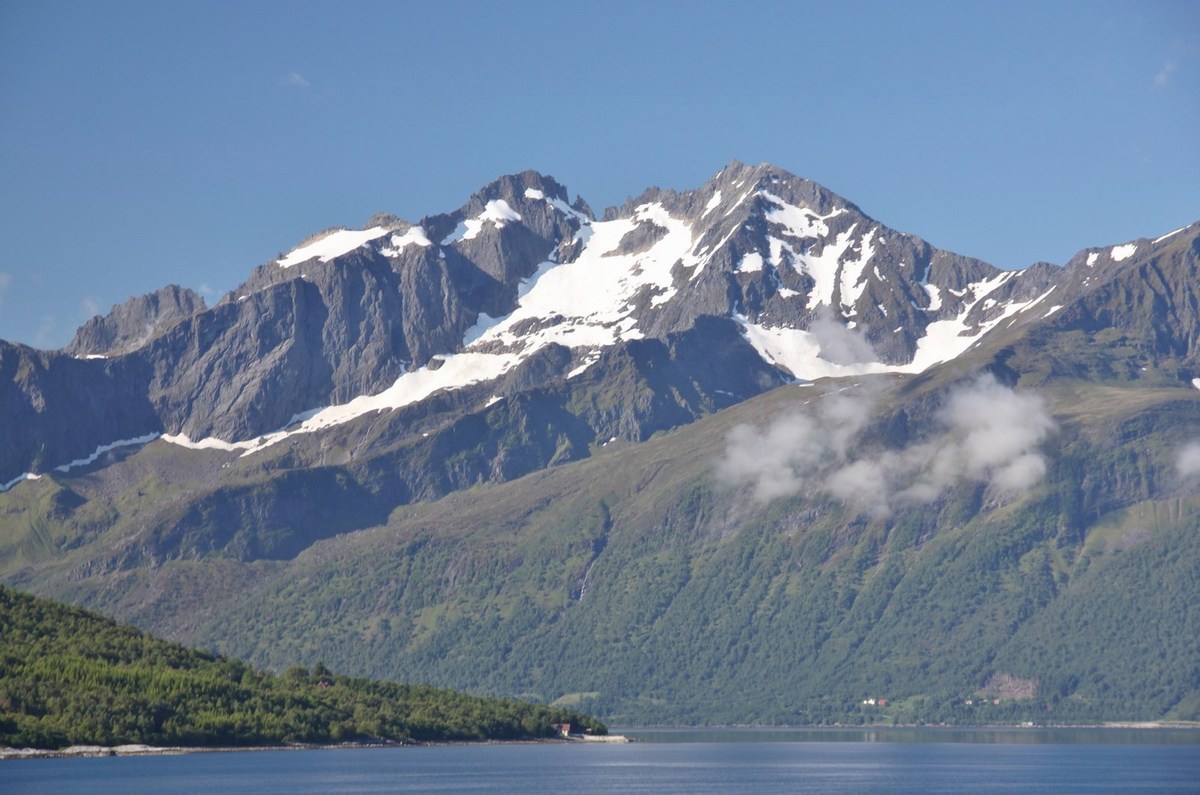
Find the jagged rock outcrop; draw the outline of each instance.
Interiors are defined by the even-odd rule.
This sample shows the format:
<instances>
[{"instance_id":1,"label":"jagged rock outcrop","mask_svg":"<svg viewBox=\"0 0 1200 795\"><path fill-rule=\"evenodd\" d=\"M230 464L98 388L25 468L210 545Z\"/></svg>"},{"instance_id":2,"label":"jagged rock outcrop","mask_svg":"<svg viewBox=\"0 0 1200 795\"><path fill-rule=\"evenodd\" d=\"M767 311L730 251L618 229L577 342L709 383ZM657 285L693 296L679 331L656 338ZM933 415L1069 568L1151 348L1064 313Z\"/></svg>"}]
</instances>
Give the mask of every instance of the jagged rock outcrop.
<instances>
[{"instance_id":1,"label":"jagged rock outcrop","mask_svg":"<svg viewBox=\"0 0 1200 795\"><path fill-rule=\"evenodd\" d=\"M93 317L78 329L72 341L63 349L65 353L81 358L107 356L139 348L171 325L205 310L206 306L203 298L192 290L175 285L170 285L149 294L131 298L114 308L106 315Z\"/></svg>"}]
</instances>

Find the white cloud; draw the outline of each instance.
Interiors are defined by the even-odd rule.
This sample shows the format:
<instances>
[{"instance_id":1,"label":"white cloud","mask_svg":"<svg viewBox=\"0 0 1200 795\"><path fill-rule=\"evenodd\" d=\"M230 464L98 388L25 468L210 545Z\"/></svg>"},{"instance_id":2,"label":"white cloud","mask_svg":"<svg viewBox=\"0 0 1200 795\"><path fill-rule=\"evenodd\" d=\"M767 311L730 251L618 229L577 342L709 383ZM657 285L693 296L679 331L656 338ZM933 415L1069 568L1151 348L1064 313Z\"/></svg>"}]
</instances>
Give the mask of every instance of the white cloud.
<instances>
[{"instance_id":1,"label":"white cloud","mask_svg":"<svg viewBox=\"0 0 1200 795\"><path fill-rule=\"evenodd\" d=\"M283 80L284 85L304 89L308 89L310 85L309 81L302 75L296 72L290 72Z\"/></svg>"},{"instance_id":2,"label":"white cloud","mask_svg":"<svg viewBox=\"0 0 1200 795\"><path fill-rule=\"evenodd\" d=\"M969 385L953 392L941 414L950 432L938 445L928 466L914 485L931 487L939 492L961 478L986 481L1004 493L1019 493L1035 485L1045 475L1045 461L1035 449L1055 426L1039 396L1028 393L1019 393L999 383L989 374L984 374Z\"/></svg>"},{"instance_id":3,"label":"white cloud","mask_svg":"<svg viewBox=\"0 0 1200 795\"><path fill-rule=\"evenodd\" d=\"M754 499L763 503L799 492L803 487L818 487L817 475L832 463L844 460L849 444L868 422L871 412L871 403L868 397L831 393L819 398L815 417L797 411L781 416L761 430L748 425L735 426L727 436L725 453L718 462L716 473L720 481L731 486L751 486Z\"/></svg>"},{"instance_id":4,"label":"white cloud","mask_svg":"<svg viewBox=\"0 0 1200 795\"><path fill-rule=\"evenodd\" d=\"M822 306L814 315L808 330L815 336L819 346L821 358L836 364L845 365L877 361L878 358L862 330L849 328L840 320L835 318L831 309Z\"/></svg>"},{"instance_id":5,"label":"white cloud","mask_svg":"<svg viewBox=\"0 0 1200 795\"><path fill-rule=\"evenodd\" d=\"M58 340L59 332L57 326L57 320L55 316L51 314L41 316L38 328L33 337L33 345L38 348L45 349L50 349L60 347Z\"/></svg>"},{"instance_id":6,"label":"white cloud","mask_svg":"<svg viewBox=\"0 0 1200 795\"><path fill-rule=\"evenodd\" d=\"M1179 452L1176 459L1176 466L1179 476L1186 481L1200 476L1200 440L1195 440L1185 445Z\"/></svg>"},{"instance_id":7,"label":"white cloud","mask_svg":"<svg viewBox=\"0 0 1200 795\"><path fill-rule=\"evenodd\" d=\"M887 515L896 503L931 503L953 485L964 480L986 482L999 496L1014 496L1035 486L1046 474L1046 463L1038 448L1055 426L1039 396L1015 391L998 383L989 373L951 391L938 417L942 430L929 439L894 450L882 450L848 460L851 444L870 421L874 395L834 393L821 398L815 417L796 412L777 419L761 431L745 425L734 428L727 438L726 452L716 466L719 480L730 486L751 485L754 498L761 503L799 493L802 489L818 490L874 515ZM1200 444L1196 445L1196 471L1200 473Z\"/></svg>"},{"instance_id":8,"label":"white cloud","mask_svg":"<svg viewBox=\"0 0 1200 795\"><path fill-rule=\"evenodd\" d=\"M91 296L87 296L82 300L81 305L85 318L90 319L95 316L100 314L100 305L98 299Z\"/></svg>"},{"instance_id":9,"label":"white cloud","mask_svg":"<svg viewBox=\"0 0 1200 795\"><path fill-rule=\"evenodd\" d=\"M876 515L885 515L890 513L893 487L893 474L897 469L894 454L886 453L874 459L861 459L836 470L825 480L824 487L831 495L844 502Z\"/></svg>"},{"instance_id":10,"label":"white cloud","mask_svg":"<svg viewBox=\"0 0 1200 795\"><path fill-rule=\"evenodd\" d=\"M5 293L10 286L12 281L12 278L10 274L4 272L0 272L0 305L3 304Z\"/></svg>"},{"instance_id":11,"label":"white cloud","mask_svg":"<svg viewBox=\"0 0 1200 795\"><path fill-rule=\"evenodd\" d=\"M1177 64L1173 61L1164 64L1162 68L1155 76L1153 80L1153 88L1160 89L1166 86L1166 85L1177 68Z\"/></svg>"}]
</instances>

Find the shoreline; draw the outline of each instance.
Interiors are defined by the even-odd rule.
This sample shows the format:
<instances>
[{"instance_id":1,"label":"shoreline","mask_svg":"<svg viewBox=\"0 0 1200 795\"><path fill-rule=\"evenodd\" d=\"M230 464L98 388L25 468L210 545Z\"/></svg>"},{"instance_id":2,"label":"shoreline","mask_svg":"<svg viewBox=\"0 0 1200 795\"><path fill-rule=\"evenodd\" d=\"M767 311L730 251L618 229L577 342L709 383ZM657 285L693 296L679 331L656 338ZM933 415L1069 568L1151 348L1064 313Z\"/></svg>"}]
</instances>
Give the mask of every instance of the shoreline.
<instances>
[{"instance_id":1,"label":"shoreline","mask_svg":"<svg viewBox=\"0 0 1200 795\"><path fill-rule=\"evenodd\" d=\"M322 750L344 748L401 747L417 743L343 743L333 744L248 745L244 746L153 746L141 744L127 744L112 746L88 745L74 745L59 749L19 748L0 748L0 760L59 758L97 758L139 756L169 756L208 753Z\"/></svg>"},{"instance_id":2,"label":"shoreline","mask_svg":"<svg viewBox=\"0 0 1200 795\"><path fill-rule=\"evenodd\" d=\"M438 747L443 746L546 744L619 744L642 741L622 734L595 736L476 740L441 741L313 743L301 743L281 745L215 746L153 746L141 744L126 744L114 746L75 745L60 749L17 748L0 747L0 761L27 759L88 758L148 756L170 756L190 754L248 752ZM1131 721L1096 724L986 724L965 726L904 724L892 725L806 725L620 726L620 730L626 732L668 732L740 730L777 731L823 731L838 732L906 730L955 731L1012 731L1073 730L1200 731L1200 722L1180 721L1170 722Z\"/></svg>"},{"instance_id":3,"label":"shoreline","mask_svg":"<svg viewBox=\"0 0 1200 795\"><path fill-rule=\"evenodd\" d=\"M59 749L22 748L0 747L0 761L25 759L90 758L149 756L173 756L191 754L244 752L341 750L482 745L563 744L585 744L628 743L630 738L619 735L602 735L593 737L554 737L523 739L507 739L393 742L300 743L281 745L214 746L153 746L141 744L126 744L114 746L86 745L74 745Z\"/></svg>"},{"instance_id":4,"label":"shoreline","mask_svg":"<svg viewBox=\"0 0 1200 795\"><path fill-rule=\"evenodd\" d=\"M874 731L894 729L901 730L919 729L924 730L992 731L1003 730L1023 731L1053 729L1072 730L1200 730L1200 721L1127 721L1083 724L1049 723L993 724L841 724L723 724L680 726L664 724L636 725L621 725L614 727L624 731L709 731L732 730L790 731Z\"/></svg>"}]
</instances>

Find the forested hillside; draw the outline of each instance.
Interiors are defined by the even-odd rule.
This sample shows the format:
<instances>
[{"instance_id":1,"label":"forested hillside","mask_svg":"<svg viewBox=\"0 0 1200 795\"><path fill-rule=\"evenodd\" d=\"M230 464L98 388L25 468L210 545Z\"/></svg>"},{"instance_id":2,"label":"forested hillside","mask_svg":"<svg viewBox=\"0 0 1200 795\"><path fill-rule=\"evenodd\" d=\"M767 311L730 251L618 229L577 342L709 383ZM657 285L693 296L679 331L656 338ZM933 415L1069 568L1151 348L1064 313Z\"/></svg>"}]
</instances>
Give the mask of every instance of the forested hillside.
<instances>
[{"instance_id":1,"label":"forested hillside","mask_svg":"<svg viewBox=\"0 0 1200 795\"><path fill-rule=\"evenodd\" d=\"M188 649L83 610L35 598L0 585L0 746L56 748L74 744L114 745L136 743L171 746L266 745L289 743L326 743L360 740L417 741L523 739L555 736L554 723L569 722L604 734L605 726L573 711L514 701L475 697L426 686L413 686L335 675L322 665L291 667L279 676L254 670L244 663Z\"/></svg>"}]
</instances>

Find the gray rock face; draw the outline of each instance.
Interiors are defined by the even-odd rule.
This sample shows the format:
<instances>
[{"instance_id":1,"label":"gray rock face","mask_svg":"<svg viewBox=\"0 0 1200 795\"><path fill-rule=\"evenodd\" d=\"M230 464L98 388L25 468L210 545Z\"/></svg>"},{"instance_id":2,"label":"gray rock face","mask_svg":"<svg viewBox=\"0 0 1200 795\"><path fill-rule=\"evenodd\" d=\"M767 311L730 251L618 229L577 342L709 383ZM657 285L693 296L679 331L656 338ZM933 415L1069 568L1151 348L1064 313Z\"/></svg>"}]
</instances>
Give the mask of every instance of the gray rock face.
<instances>
[{"instance_id":1,"label":"gray rock face","mask_svg":"<svg viewBox=\"0 0 1200 795\"><path fill-rule=\"evenodd\" d=\"M1125 245L1081 251L1061 269L1053 290L1045 302L1055 310L1039 324L1038 333L1031 335L1022 348L1022 356L1045 359L1051 370L1076 376L1189 383L1200 375L1200 222L1156 241L1139 240Z\"/></svg>"},{"instance_id":2,"label":"gray rock face","mask_svg":"<svg viewBox=\"0 0 1200 795\"><path fill-rule=\"evenodd\" d=\"M149 294L132 298L113 308L107 315L94 317L78 329L72 341L62 350L76 357L109 355L138 348L169 326L207 309L203 297L191 290L173 284Z\"/></svg>"},{"instance_id":3,"label":"gray rock face","mask_svg":"<svg viewBox=\"0 0 1200 795\"><path fill-rule=\"evenodd\" d=\"M44 472L90 454L99 446L159 431L163 428L146 391L146 369L139 357L124 356L107 359L86 360L0 341L0 486L24 472Z\"/></svg>"}]
</instances>

